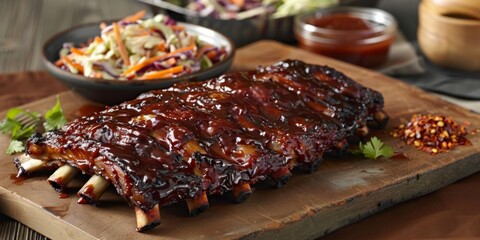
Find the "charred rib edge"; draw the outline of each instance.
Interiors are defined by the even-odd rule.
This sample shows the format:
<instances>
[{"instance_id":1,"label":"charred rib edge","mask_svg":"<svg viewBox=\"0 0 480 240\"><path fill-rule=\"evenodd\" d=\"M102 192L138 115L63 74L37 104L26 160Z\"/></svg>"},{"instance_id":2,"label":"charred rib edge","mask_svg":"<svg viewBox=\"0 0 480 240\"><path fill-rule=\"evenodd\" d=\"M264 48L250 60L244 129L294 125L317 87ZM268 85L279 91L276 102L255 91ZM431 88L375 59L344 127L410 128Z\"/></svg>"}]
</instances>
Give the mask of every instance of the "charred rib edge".
<instances>
[{"instance_id":1,"label":"charred rib edge","mask_svg":"<svg viewBox=\"0 0 480 240\"><path fill-rule=\"evenodd\" d=\"M241 203L246 201L251 196L252 192L250 185L251 184L245 183L243 184L241 184L234 187L232 191L233 199L234 203Z\"/></svg>"},{"instance_id":2,"label":"charred rib edge","mask_svg":"<svg viewBox=\"0 0 480 240\"><path fill-rule=\"evenodd\" d=\"M190 216L194 216L198 215L204 211L209 207L209 204L207 195L205 191L203 191L200 195L194 198L186 200L187 205L189 214Z\"/></svg>"},{"instance_id":3,"label":"charred rib edge","mask_svg":"<svg viewBox=\"0 0 480 240\"><path fill-rule=\"evenodd\" d=\"M17 177L28 174L45 169L48 163L48 161L36 159L32 158L26 154L23 154L14 159L14 163L15 163L18 169Z\"/></svg>"},{"instance_id":4,"label":"charred rib edge","mask_svg":"<svg viewBox=\"0 0 480 240\"><path fill-rule=\"evenodd\" d=\"M271 179L272 179L276 188L278 188L282 187L287 184L288 181L292 175L288 167L284 167L282 168L281 168L277 171L271 175Z\"/></svg>"}]
</instances>

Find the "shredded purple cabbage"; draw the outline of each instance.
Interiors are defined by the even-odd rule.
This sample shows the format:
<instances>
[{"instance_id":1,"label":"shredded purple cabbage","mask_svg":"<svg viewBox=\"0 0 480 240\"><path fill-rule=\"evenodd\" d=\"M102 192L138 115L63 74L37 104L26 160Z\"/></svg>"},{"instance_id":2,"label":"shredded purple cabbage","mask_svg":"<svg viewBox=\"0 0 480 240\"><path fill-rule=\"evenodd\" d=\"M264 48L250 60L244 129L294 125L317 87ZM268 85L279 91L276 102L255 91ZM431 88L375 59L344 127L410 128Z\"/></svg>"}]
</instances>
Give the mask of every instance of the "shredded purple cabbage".
<instances>
[{"instance_id":1,"label":"shredded purple cabbage","mask_svg":"<svg viewBox=\"0 0 480 240\"><path fill-rule=\"evenodd\" d=\"M242 6L238 6L229 0L215 0L228 14L231 18L235 18L236 13L250 10L261 7L270 7L270 6L264 5L262 0L245 0ZM192 10L199 13L200 15L205 17L220 18L224 18L225 16L222 17L220 13L215 9L211 6L206 6L202 1L198 0L191 0L189 5L187 7ZM272 13L274 10L274 5L272 9Z\"/></svg>"},{"instance_id":2,"label":"shredded purple cabbage","mask_svg":"<svg viewBox=\"0 0 480 240\"><path fill-rule=\"evenodd\" d=\"M164 24L168 26L169 25L176 25L177 22L172 18L170 16L166 16L166 20L165 20Z\"/></svg>"},{"instance_id":3,"label":"shredded purple cabbage","mask_svg":"<svg viewBox=\"0 0 480 240\"><path fill-rule=\"evenodd\" d=\"M62 47L68 49L72 48L73 46L74 48L74 44L71 42L66 42L68 43L63 43Z\"/></svg>"},{"instance_id":4,"label":"shredded purple cabbage","mask_svg":"<svg viewBox=\"0 0 480 240\"><path fill-rule=\"evenodd\" d=\"M112 77L115 78L119 78L120 76L121 75L114 73L116 72L109 64L102 62L97 62L99 63L94 63L94 67L95 66L100 68Z\"/></svg>"}]
</instances>

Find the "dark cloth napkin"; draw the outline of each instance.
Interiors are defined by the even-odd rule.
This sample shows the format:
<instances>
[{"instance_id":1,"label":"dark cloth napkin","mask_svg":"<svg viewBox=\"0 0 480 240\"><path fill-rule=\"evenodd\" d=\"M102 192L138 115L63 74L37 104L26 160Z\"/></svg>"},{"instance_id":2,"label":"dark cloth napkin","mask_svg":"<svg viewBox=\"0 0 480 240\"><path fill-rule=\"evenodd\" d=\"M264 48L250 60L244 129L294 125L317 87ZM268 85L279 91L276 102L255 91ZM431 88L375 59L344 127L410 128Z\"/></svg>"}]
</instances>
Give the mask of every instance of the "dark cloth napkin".
<instances>
[{"instance_id":1,"label":"dark cloth napkin","mask_svg":"<svg viewBox=\"0 0 480 240\"><path fill-rule=\"evenodd\" d=\"M421 88L427 91L434 92L458 98L472 100L480 100L480 71L465 71L445 68L437 65L429 61L423 54L416 41L406 41L401 32L398 32L396 41L391 48L390 56L387 63L376 70Z\"/></svg>"},{"instance_id":2,"label":"dark cloth napkin","mask_svg":"<svg viewBox=\"0 0 480 240\"><path fill-rule=\"evenodd\" d=\"M411 44L414 46L418 55L417 55L425 65L425 72L408 76L393 76L413 85L415 85L425 90L439 93L459 98L473 100L480 100L480 71L475 72L473 71L464 71L445 68L437 65L431 62L424 56L416 43Z\"/></svg>"}]
</instances>

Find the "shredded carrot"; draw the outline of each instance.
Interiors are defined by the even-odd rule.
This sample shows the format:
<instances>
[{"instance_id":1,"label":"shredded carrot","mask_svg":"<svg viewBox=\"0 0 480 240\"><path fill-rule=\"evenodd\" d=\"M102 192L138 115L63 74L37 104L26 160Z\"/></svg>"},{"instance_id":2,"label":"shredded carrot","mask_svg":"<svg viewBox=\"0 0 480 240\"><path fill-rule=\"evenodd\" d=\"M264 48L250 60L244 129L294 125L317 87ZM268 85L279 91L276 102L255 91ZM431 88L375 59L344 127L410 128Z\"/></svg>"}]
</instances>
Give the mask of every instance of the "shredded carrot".
<instances>
[{"instance_id":1,"label":"shredded carrot","mask_svg":"<svg viewBox=\"0 0 480 240\"><path fill-rule=\"evenodd\" d=\"M146 13L144 10L141 10L139 11L133 15L129 16L126 17L121 20L121 21L128 22L134 22L144 17Z\"/></svg>"},{"instance_id":2,"label":"shredded carrot","mask_svg":"<svg viewBox=\"0 0 480 240\"><path fill-rule=\"evenodd\" d=\"M72 47L70 49L71 52L76 54L79 55L85 55L84 51L81 49L76 48Z\"/></svg>"},{"instance_id":3,"label":"shredded carrot","mask_svg":"<svg viewBox=\"0 0 480 240\"><path fill-rule=\"evenodd\" d=\"M178 66L167 69L158 71L156 71L147 73L138 79L145 80L162 78L169 74L173 74L181 72L185 69L184 68L183 66Z\"/></svg>"},{"instance_id":4,"label":"shredded carrot","mask_svg":"<svg viewBox=\"0 0 480 240\"><path fill-rule=\"evenodd\" d=\"M245 1L243 0L232 0L230 1L239 7L242 7L245 3Z\"/></svg>"},{"instance_id":5,"label":"shredded carrot","mask_svg":"<svg viewBox=\"0 0 480 240\"><path fill-rule=\"evenodd\" d=\"M160 76L154 76L156 77L149 76L145 76L143 79L143 75L142 78L138 78L141 80L150 80L159 79L172 78L174 74L172 73L168 73L164 74Z\"/></svg>"},{"instance_id":6,"label":"shredded carrot","mask_svg":"<svg viewBox=\"0 0 480 240\"><path fill-rule=\"evenodd\" d=\"M99 26L101 30L105 29L107 26L108 25L104 22L101 22Z\"/></svg>"},{"instance_id":7,"label":"shredded carrot","mask_svg":"<svg viewBox=\"0 0 480 240\"><path fill-rule=\"evenodd\" d=\"M213 59L217 56L216 51L210 51L207 53L207 57L212 60Z\"/></svg>"},{"instance_id":8,"label":"shredded carrot","mask_svg":"<svg viewBox=\"0 0 480 240\"><path fill-rule=\"evenodd\" d=\"M180 48L176 50L169 53L169 55L173 55L179 53L187 51L192 50L195 48L195 44L192 44L186 47Z\"/></svg>"},{"instance_id":9,"label":"shredded carrot","mask_svg":"<svg viewBox=\"0 0 480 240\"><path fill-rule=\"evenodd\" d=\"M139 70L149 65L154 62L162 60L170 57L173 56L178 53L187 51L191 50L195 48L195 43L191 45L186 47L180 48L167 54L161 56L157 56L146 59L143 61L137 64L130 67L124 72L120 75L124 76L127 76L134 73Z\"/></svg>"},{"instance_id":10,"label":"shredded carrot","mask_svg":"<svg viewBox=\"0 0 480 240\"><path fill-rule=\"evenodd\" d=\"M171 73L163 75L160 79L165 78L172 78L173 77L173 73Z\"/></svg>"},{"instance_id":11,"label":"shredded carrot","mask_svg":"<svg viewBox=\"0 0 480 240\"><path fill-rule=\"evenodd\" d=\"M159 51L163 51L161 52L165 51L165 46L166 48L165 43L166 42L162 42L157 45L157 50Z\"/></svg>"},{"instance_id":12,"label":"shredded carrot","mask_svg":"<svg viewBox=\"0 0 480 240\"><path fill-rule=\"evenodd\" d=\"M169 28L173 30L182 31L186 30L185 29L185 27L181 25L168 25Z\"/></svg>"},{"instance_id":13,"label":"shredded carrot","mask_svg":"<svg viewBox=\"0 0 480 240\"><path fill-rule=\"evenodd\" d=\"M123 41L121 37L120 28L118 24L116 23L111 24L113 25L115 39L119 48L120 52L120 54L125 65L129 66L130 64L128 54Z\"/></svg>"},{"instance_id":14,"label":"shredded carrot","mask_svg":"<svg viewBox=\"0 0 480 240\"><path fill-rule=\"evenodd\" d=\"M58 59L57 62L56 60L54 64L58 67L60 67L64 65L63 58Z\"/></svg>"},{"instance_id":15,"label":"shredded carrot","mask_svg":"<svg viewBox=\"0 0 480 240\"><path fill-rule=\"evenodd\" d=\"M65 58L62 58L64 62L65 64L65 62L70 65L77 69L81 74L82 72L83 74L84 70L83 66L70 60L68 57L63 57Z\"/></svg>"},{"instance_id":16,"label":"shredded carrot","mask_svg":"<svg viewBox=\"0 0 480 240\"><path fill-rule=\"evenodd\" d=\"M96 36L94 40L94 42L98 43L102 43L103 41L103 39L101 37L97 36Z\"/></svg>"}]
</instances>

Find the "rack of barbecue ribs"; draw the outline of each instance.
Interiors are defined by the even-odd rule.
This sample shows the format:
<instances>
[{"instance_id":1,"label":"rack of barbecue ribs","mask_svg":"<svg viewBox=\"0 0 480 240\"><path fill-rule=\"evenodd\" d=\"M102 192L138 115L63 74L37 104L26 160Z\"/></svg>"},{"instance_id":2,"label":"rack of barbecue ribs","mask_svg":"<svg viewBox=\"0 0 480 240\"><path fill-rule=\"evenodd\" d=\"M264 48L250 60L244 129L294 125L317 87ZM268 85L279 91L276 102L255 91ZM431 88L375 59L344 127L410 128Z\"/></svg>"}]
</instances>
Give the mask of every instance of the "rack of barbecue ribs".
<instances>
[{"instance_id":1,"label":"rack of barbecue ribs","mask_svg":"<svg viewBox=\"0 0 480 240\"><path fill-rule=\"evenodd\" d=\"M170 88L145 93L133 100L72 121L60 130L34 135L27 141L26 153L15 159L20 175L47 168L57 168L47 181L60 193L78 172L92 176L79 191L79 203L97 203L103 193L111 185L136 211L137 231L144 231L160 224L160 207L185 200L190 215L197 215L209 206L208 195L228 193L234 202L239 203L248 199L252 192L251 185L268 179L278 188L287 183L293 168L300 168L310 172L315 170L321 162L325 153L339 153L350 143L368 134L369 128L382 128L389 119L383 110L383 96L378 92L362 86L341 73L329 67L308 64L294 60L286 60L252 71L227 74L207 81L180 83Z\"/></svg>"}]
</instances>

